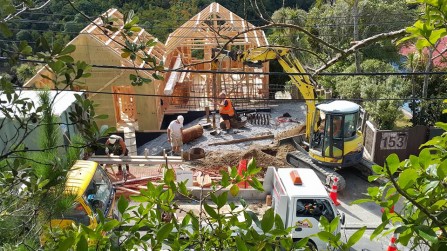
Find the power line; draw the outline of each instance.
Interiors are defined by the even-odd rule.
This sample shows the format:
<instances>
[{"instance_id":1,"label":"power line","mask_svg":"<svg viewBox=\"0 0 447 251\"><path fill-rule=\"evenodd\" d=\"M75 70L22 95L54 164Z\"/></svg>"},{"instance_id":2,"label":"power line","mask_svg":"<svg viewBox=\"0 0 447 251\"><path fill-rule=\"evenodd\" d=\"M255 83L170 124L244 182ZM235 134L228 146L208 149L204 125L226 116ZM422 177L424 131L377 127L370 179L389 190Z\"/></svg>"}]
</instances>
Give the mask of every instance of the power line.
<instances>
[{"instance_id":1,"label":"power line","mask_svg":"<svg viewBox=\"0 0 447 251\"><path fill-rule=\"evenodd\" d=\"M20 31L36 31L41 33L50 32L56 34L64 34L68 35L73 34L79 35L84 34L91 35L90 33L82 32L57 31L50 30L44 29L38 30L40 29L10 29L10 30L19 32ZM167 34L170 38L194 39L200 39L200 38L200 37L194 36L170 36ZM316 36L321 38L324 37L340 37L340 35L338 34L332 34L334 35L326 34L322 34L320 35ZM246 36L244 34L240 35L240 39L246 39L244 38L255 39L260 37L250 36ZM296 37L296 35L288 35L290 36L284 35L278 35L275 37L284 38ZM202 38L211 39L215 39L214 37L204 36ZM95 34L95 36L106 36L108 35L102 34ZM375 35L383 33L382 31L376 31L377 34L373 34L371 35ZM11 41L9 40L0 40L3 41ZM220 38L223 39L225 38Z\"/></svg>"},{"instance_id":2,"label":"power line","mask_svg":"<svg viewBox=\"0 0 447 251\"><path fill-rule=\"evenodd\" d=\"M402 15L402 12L390 12L386 13L373 13L369 14L369 13L355 16L358 18L370 17L374 18L383 17L389 18L391 16L398 16ZM312 20L323 20L328 21L326 20L341 19L349 19L354 17L354 15L348 15L344 16L338 15L340 16L324 17L306 17L303 19ZM70 18L80 13L69 14L43 13L25 12L23 13L31 15L48 16L58 16L66 18ZM195 19L193 15L190 19L176 19L176 21L180 21L184 22L191 21L197 21L201 22L218 20L219 21L225 21L227 22L232 21L236 21L229 19ZM262 20L256 19L243 19L243 21L250 22L263 22ZM95 19L102 15L105 11L100 14L93 16L88 17L91 19ZM138 12L134 12L140 17L140 22L145 21L151 21L149 20L145 20L141 18ZM282 19L280 20L289 21L294 21L298 19Z\"/></svg>"},{"instance_id":3,"label":"power line","mask_svg":"<svg viewBox=\"0 0 447 251\"><path fill-rule=\"evenodd\" d=\"M153 71L166 73L169 72L201 73L218 74L235 74L246 75L244 74L253 75L271 75L294 76L312 76L312 73L297 73L275 72L260 72L238 71L230 71L232 72L224 71L202 70L178 69L165 69L161 71L158 71L153 68L145 67L129 67L123 66L103 65L99 65L93 64L90 66L94 68L111 69L131 70L144 71ZM318 74L318 76L406 76L429 75L447 75L447 71L440 71L438 72L378 72L370 73L372 72L349 73L340 72L336 73L332 72L323 72ZM46 62L39 60L23 59L19 59L19 61L33 63L39 63L43 64ZM8 61L8 57L0 57L0 61Z\"/></svg>"},{"instance_id":4,"label":"power line","mask_svg":"<svg viewBox=\"0 0 447 251\"><path fill-rule=\"evenodd\" d=\"M244 98L232 97L231 100L240 100L263 101L297 101L301 102L312 101L326 101L347 100L357 102L387 101L401 101L424 100L443 100L447 99L447 97L429 97L425 98L421 97L401 98L371 98L367 99L361 98L338 98L324 99L322 100L318 98L310 99L302 98L304 99L281 99L259 98L252 97L250 98ZM53 89L46 89L44 90L67 92L80 92L88 94L94 94L117 95L129 96L146 97L173 98L183 98L186 96L170 95L151 94L133 93L126 93L102 91L78 90L80 91L72 90L64 90L52 88ZM193 99L208 99L214 97L206 96L188 96L188 98ZM37 90L33 87L15 87L19 91L24 89L27 90Z\"/></svg>"},{"instance_id":5,"label":"power line","mask_svg":"<svg viewBox=\"0 0 447 251\"><path fill-rule=\"evenodd\" d=\"M57 22L55 21L35 20L27 19L19 19L9 22L15 24L22 23L39 24L60 25L64 25L68 23L82 25L86 26L92 23L88 22L84 22L62 21ZM147 29L197 29L197 27L164 26L150 25L138 25L139 27ZM328 23L309 25L301 26L302 28L325 27L349 26L354 26L354 23L346 23L328 24ZM416 18L411 20L389 21L385 21L370 23L360 23L359 25L365 26L372 25L394 24L407 23L412 21L416 21ZM270 27L267 29L274 29L283 28L285 29L289 27ZM241 26L231 26L234 28L238 29L247 28ZM123 25L110 25L116 27L120 27ZM287 20L280 20L283 22L287 22Z\"/></svg>"}]
</instances>

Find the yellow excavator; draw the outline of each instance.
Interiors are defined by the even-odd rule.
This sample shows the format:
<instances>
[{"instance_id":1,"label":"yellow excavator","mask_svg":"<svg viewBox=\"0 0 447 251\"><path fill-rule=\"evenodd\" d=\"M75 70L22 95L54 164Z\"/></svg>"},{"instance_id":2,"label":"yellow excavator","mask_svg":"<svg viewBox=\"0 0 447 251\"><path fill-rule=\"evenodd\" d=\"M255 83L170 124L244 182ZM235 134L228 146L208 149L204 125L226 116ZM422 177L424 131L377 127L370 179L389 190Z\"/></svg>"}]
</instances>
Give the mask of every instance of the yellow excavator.
<instances>
[{"instance_id":1,"label":"yellow excavator","mask_svg":"<svg viewBox=\"0 0 447 251\"><path fill-rule=\"evenodd\" d=\"M232 60L242 62L248 66L262 66L262 63L269 61L277 60L287 74L288 73L292 81L297 87L304 98L307 106L307 113L305 127L305 133L292 138L299 151L291 152L286 157L288 162L294 166L306 167L310 167L316 170L320 177L326 178L327 185L331 185L336 176L338 179L338 190L342 190L346 185L344 178L335 170L356 165L361 162L363 153L363 136L361 130L361 108L358 104L344 100L338 100L316 104L316 98L315 85L296 56L289 47L259 47L243 51L230 51L222 49L214 49L214 53L220 53L229 56Z\"/></svg>"}]
</instances>

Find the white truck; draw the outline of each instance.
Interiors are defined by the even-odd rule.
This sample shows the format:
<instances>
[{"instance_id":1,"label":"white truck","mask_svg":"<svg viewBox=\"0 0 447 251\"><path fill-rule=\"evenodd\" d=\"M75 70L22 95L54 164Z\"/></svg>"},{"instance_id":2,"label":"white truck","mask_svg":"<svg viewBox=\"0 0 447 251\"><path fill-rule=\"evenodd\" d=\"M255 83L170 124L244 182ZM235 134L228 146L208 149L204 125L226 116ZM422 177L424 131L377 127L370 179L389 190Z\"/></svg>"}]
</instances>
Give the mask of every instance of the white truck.
<instances>
[{"instance_id":1,"label":"white truck","mask_svg":"<svg viewBox=\"0 0 447 251\"><path fill-rule=\"evenodd\" d=\"M320 216L325 216L330 222L337 216L341 217L337 232L341 230L341 224L344 224L345 215L339 213L330 197L329 197L325 187L312 169L304 168L280 168L277 170L273 167L268 167L263 184L264 190L272 196L272 205L274 212L282 218L286 228L293 227L291 234L294 240L298 240L320 232L319 225ZM310 237L309 246L314 249L323 250L327 250L327 244L323 242L317 237ZM302 184L294 184L294 181L300 180Z\"/></svg>"}]
</instances>

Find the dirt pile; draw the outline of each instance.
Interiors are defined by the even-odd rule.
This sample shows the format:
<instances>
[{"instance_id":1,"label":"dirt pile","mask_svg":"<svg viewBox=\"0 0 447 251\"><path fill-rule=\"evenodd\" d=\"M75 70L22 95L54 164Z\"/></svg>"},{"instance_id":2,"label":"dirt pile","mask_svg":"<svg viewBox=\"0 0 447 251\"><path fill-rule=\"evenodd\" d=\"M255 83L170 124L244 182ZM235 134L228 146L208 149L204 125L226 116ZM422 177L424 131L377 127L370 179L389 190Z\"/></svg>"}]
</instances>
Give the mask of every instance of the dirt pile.
<instances>
[{"instance_id":1,"label":"dirt pile","mask_svg":"<svg viewBox=\"0 0 447 251\"><path fill-rule=\"evenodd\" d=\"M280 132L275 136L275 140L278 140L290 137L295 136L299 134L305 133L306 126L304 125L298 125L290 129Z\"/></svg>"},{"instance_id":2,"label":"dirt pile","mask_svg":"<svg viewBox=\"0 0 447 251\"><path fill-rule=\"evenodd\" d=\"M218 176L220 170L229 170L226 168L237 166L241 159L249 159L254 156L258 167L262 167L263 170L266 170L268 166L283 167L287 166L285 157L288 152L295 150L293 146L289 144L278 146L270 145L272 146L251 145L249 149L244 151L209 152L205 154L205 158L193 161L190 164L194 166L193 170L201 171L212 176Z\"/></svg>"}]
</instances>

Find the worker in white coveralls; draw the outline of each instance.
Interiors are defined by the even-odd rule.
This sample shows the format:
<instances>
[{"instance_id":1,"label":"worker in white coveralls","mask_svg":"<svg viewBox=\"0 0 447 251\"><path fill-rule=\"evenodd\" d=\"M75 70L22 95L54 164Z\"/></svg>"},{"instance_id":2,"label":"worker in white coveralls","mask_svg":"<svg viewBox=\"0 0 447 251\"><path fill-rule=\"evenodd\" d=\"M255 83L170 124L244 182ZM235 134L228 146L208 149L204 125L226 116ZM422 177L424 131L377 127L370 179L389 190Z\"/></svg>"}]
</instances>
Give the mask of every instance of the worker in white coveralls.
<instances>
[{"instance_id":1,"label":"worker in white coveralls","mask_svg":"<svg viewBox=\"0 0 447 251\"><path fill-rule=\"evenodd\" d=\"M182 141L183 133L183 127L184 117L180 114L175 121L174 119L169 125L167 129L168 141L169 142L170 142L172 147L172 151L174 155L179 155L183 145L183 139Z\"/></svg>"}]
</instances>

